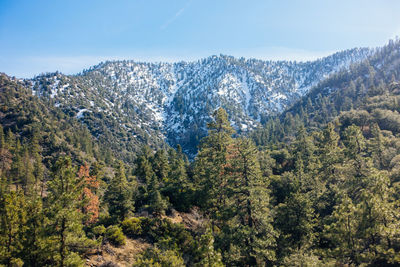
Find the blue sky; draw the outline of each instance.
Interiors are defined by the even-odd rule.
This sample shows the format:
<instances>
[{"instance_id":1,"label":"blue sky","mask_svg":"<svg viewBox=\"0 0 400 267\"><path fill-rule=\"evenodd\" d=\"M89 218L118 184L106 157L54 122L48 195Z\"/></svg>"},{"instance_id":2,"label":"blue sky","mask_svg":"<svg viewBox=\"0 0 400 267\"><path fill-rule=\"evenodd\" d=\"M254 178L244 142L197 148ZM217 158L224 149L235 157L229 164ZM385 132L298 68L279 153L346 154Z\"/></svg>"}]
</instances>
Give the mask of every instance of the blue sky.
<instances>
[{"instance_id":1,"label":"blue sky","mask_svg":"<svg viewBox=\"0 0 400 267\"><path fill-rule=\"evenodd\" d=\"M390 39L400 34L400 1L396 0L192 0L64 0L0 0L0 72L19 77L31 77L39 73L59 70L64 73L75 73L107 59L133 59L139 61L166 61L193 60L216 54L223 54L264 59L281 59L308 60L318 58L343 49L368 46L373 47L384 45Z\"/></svg>"}]
</instances>

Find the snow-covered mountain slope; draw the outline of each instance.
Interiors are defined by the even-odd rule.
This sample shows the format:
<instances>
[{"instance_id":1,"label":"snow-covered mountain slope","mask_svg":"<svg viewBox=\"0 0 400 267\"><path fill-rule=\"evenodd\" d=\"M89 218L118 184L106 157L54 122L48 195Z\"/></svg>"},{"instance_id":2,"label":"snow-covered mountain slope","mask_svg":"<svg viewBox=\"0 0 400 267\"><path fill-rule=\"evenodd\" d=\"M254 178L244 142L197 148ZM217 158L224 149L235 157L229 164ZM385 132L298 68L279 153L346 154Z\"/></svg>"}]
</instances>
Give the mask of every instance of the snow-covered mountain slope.
<instances>
[{"instance_id":1,"label":"snow-covered mountain slope","mask_svg":"<svg viewBox=\"0 0 400 267\"><path fill-rule=\"evenodd\" d=\"M33 93L48 98L69 114L76 117L87 124L96 137L116 135L127 142L124 149L134 151L132 147L139 143L160 144L165 140L171 145L181 144L186 152L193 154L200 138L206 134L206 124L214 110L221 105L228 111L231 122L238 131L247 131L254 128L261 123L266 116L282 111L306 93L316 84L331 74L365 58L372 53L372 49L350 49L312 62L266 61L252 59L236 58L229 56L213 56L194 62L160 63L140 63L132 61L113 61L102 63L78 74L68 76L57 73L42 75L31 80Z\"/></svg>"}]
</instances>

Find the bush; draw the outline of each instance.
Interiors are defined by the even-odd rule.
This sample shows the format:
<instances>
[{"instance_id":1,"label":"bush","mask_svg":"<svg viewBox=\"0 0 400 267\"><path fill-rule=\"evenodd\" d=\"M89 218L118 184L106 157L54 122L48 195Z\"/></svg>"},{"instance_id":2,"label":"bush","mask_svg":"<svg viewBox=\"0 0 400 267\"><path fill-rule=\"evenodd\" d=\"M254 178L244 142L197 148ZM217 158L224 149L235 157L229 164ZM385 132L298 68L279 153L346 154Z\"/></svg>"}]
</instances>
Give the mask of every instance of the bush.
<instances>
[{"instance_id":1,"label":"bush","mask_svg":"<svg viewBox=\"0 0 400 267\"><path fill-rule=\"evenodd\" d=\"M186 230L183 224L177 224L173 223L168 219L153 218L153 219L146 218L142 218L141 223L141 227L143 231L150 240L155 243L162 243L164 247L167 245L171 247L177 246L181 252L186 253L191 253L195 248L195 242L190 232Z\"/></svg>"},{"instance_id":2,"label":"bush","mask_svg":"<svg viewBox=\"0 0 400 267\"><path fill-rule=\"evenodd\" d=\"M147 250L137 256L136 262L132 265L136 267L153 266L162 266L181 267L185 266L184 261L180 253L174 250L164 250L154 247Z\"/></svg>"},{"instance_id":3,"label":"bush","mask_svg":"<svg viewBox=\"0 0 400 267\"><path fill-rule=\"evenodd\" d=\"M125 219L122 223L122 227L124 234L125 234L130 237L140 236L143 233L141 223L141 218L131 217L133 218Z\"/></svg>"},{"instance_id":4,"label":"bush","mask_svg":"<svg viewBox=\"0 0 400 267\"><path fill-rule=\"evenodd\" d=\"M102 225L99 225L97 226L92 229L92 233L96 236L98 236L102 235L106 232L106 228Z\"/></svg>"},{"instance_id":5,"label":"bush","mask_svg":"<svg viewBox=\"0 0 400 267\"><path fill-rule=\"evenodd\" d=\"M72 252L70 253L69 253L65 259L65 266L84 266L84 260L80 257L78 253Z\"/></svg>"},{"instance_id":6,"label":"bush","mask_svg":"<svg viewBox=\"0 0 400 267\"><path fill-rule=\"evenodd\" d=\"M114 245L117 246L125 245L126 238L123 233L120 227L119 227L115 225L114 225L107 227L105 235L107 240Z\"/></svg>"}]
</instances>

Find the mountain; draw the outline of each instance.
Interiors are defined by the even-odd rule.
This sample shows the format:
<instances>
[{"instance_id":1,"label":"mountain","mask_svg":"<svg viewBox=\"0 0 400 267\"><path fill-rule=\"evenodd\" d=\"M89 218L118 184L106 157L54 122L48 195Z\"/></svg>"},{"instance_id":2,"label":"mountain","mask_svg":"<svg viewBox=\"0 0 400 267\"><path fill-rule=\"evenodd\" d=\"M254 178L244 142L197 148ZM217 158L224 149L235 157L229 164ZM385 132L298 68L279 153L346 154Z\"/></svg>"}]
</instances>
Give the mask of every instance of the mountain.
<instances>
[{"instance_id":1,"label":"mountain","mask_svg":"<svg viewBox=\"0 0 400 267\"><path fill-rule=\"evenodd\" d=\"M375 123L383 130L391 131L395 134L400 130L400 120L397 95L400 91L400 40L395 40L378 49L364 60L352 65L348 69L344 69L333 74L329 77L321 81L306 94L283 112L269 118L263 126L250 133L254 141L261 146L268 146L284 140L288 143L294 140L300 126L305 128L312 132L325 127L328 122L336 121L345 126L353 124L363 127Z\"/></svg>"},{"instance_id":2,"label":"mountain","mask_svg":"<svg viewBox=\"0 0 400 267\"><path fill-rule=\"evenodd\" d=\"M68 155L73 158L75 163L80 164L87 162L104 161L109 163L112 162L111 151L101 144L94 138L85 126L76 119L68 116L58 108L42 101L42 99L32 95L30 90L26 83L10 77L0 72L0 140L4 142L3 129L7 138L15 141L10 141L8 145L12 147L12 142L17 147L29 148L29 150L35 150L31 147L40 147L35 149L40 153L43 158L43 163L47 166L51 165L60 157L64 155ZM17 145L16 139L20 143Z\"/></svg>"},{"instance_id":3,"label":"mountain","mask_svg":"<svg viewBox=\"0 0 400 267\"><path fill-rule=\"evenodd\" d=\"M336 116L348 111L359 108L365 105L369 98L383 98L392 92L396 93L398 90L398 82L400 79L400 41L390 41L387 45L379 49L365 60L353 65L348 69L337 72L330 77L322 81L292 106L285 111L281 116L284 117L289 113L293 116L302 113L307 113L307 117L306 125L313 127L320 127L330 121Z\"/></svg>"},{"instance_id":4,"label":"mountain","mask_svg":"<svg viewBox=\"0 0 400 267\"><path fill-rule=\"evenodd\" d=\"M86 124L91 132L102 142L111 143L111 148L129 159L143 142L155 147L163 146L165 141L172 146L181 144L185 152L192 156L196 153L199 140L206 134L206 124L214 110L220 106L226 109L232 124L238 132L246 132L257 127L269 116L280 112L306 94L312 87L339 70L346 69L352 64L363 60L373 53L372 49L358 48L336 53L330 56L314 61L307 62L279 61L265 61L253 59L236 58L222 55L191 62L163 63L143 63L131 61L110 61L102 63L76 75L64 75L60 73L53 73L41 75L29 80L33 93L42 98L46 98L69 115L74 116Z\"/></svg>"},{"instance_id":5,"label":"mountain","mask_svg":"<svg viewBox=\"0 0 400 267\"><path fill-rule=\"evenodd\" d=\"M0 244L0 265L81 266L112 266L121 265L144 266L155 264L166 266L203 266L212 262L219 266L304 266L400 266L399 200L400 172L400 40L374 51L368 56L314 81L271 92L253 85L241 75L252 75L251 67L238 67L241 60L223 56L211 58L219 62L220 70L208 62L210 72L199 62L181 64L201 64L202 69L194 69L191 77L199 77L194 82L178 75L177 64L149 64L129 62L107 62L77 75L67 76L58 73L43 75L32 80L20 80L0 74ZM112 157L111 151L129 162L143 141L162 148L168 140L167 131L176 118L193 116L188 122L178 121L185 127L194 121L205 123L209 119L200 117L198 111L211 112L216 105L224 105L229 111L236 128L244 132L246 128L258 146L249 138L234 135L225 110L219 107L210 124L208 136L203 139L196 158L190 163L180 149L151 149L143 147L131 165ZM156 70L165 67L164 72L124 74L129 65ZM288 95L278 104L264 95L278 93ZM251 127L239 127L238 122L248 123L261 126L250 132ZM239 84L225 82L228 74L243 83ZM256 106L264 112L263 117L250 109ZM172 84L166 84L168 73L173 73ZM201 78L210 83L208 91ZM135 81L146 78L146 84ZM278 77L287 77L283 70ZM298 66L307 63L289 63Z\"/></svg>"}]
</instances>

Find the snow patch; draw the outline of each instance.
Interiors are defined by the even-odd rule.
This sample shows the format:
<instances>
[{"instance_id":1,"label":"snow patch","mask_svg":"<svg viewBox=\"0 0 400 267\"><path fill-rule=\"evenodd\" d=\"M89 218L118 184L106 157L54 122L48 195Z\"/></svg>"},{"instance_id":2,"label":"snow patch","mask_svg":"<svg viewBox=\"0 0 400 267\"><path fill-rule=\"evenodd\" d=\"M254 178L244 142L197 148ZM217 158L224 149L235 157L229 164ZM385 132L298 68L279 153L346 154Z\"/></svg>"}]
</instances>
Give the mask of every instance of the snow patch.
<instances>
[{"instance_id":1,"label":"snow patch","mask_svg":"<svg viewBox=\"0 0 400 267\"><path fill-rule=\"evenodd\" d=\"M77 118L79 119L83 117L85 112L93 112L89 110L85 108L86 109L80 109L77 114L76 117Z\"/></svg>"}]
</instances>

